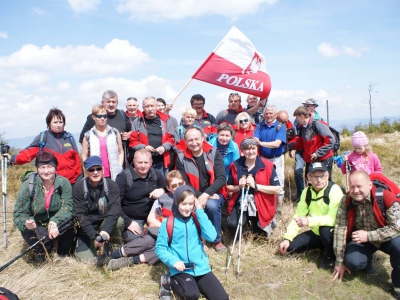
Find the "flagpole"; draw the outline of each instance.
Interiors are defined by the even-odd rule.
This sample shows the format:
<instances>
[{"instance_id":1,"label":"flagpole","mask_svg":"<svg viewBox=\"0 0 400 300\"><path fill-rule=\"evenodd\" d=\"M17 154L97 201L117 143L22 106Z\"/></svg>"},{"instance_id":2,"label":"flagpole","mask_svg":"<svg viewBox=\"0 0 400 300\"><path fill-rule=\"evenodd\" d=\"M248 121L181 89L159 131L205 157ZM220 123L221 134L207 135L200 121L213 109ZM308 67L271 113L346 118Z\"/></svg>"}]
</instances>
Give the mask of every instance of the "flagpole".
<instances>
[{"instance_id":1,"label":"flagpole","mask_svg":"<svg viewBox=\"0 0 400 300\"><path fill-rule=\"evenodd\" d=\"M194 78L190 78L184 86L177 95L174 99L170 104L174 104L175 101L180 95L183 91L189 84L192 80Z\"/></svg>"}]
</instances>

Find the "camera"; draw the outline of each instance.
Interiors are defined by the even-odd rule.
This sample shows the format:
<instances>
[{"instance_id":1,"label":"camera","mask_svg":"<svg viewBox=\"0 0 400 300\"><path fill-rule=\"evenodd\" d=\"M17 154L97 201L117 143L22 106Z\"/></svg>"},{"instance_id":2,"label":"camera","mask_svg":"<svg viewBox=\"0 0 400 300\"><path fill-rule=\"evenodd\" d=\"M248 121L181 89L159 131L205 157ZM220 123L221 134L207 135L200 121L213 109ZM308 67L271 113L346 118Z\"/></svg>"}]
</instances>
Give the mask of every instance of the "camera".
<instances>
[{"instance_id":1,"label":"camera","mask_svg":"<svg viewBox=\"0 0 400 300\"><path fill-rule=\"evenodd\" d=\"M102 243L107 241L107 237L108 236L104 235L97 234L95 238L95 241L99 243Z\"/></svg>"},{"instance_id":2,"label":"camera","mask_svg":"<svg viewBox=\"0 0 400 300\"><path fill-rule=\"evenodd\" d=\"M2 155L5 154L7 154L9 152L10 146L5 144L0 144L0 151Z\"/></svg>"}]
</instances>

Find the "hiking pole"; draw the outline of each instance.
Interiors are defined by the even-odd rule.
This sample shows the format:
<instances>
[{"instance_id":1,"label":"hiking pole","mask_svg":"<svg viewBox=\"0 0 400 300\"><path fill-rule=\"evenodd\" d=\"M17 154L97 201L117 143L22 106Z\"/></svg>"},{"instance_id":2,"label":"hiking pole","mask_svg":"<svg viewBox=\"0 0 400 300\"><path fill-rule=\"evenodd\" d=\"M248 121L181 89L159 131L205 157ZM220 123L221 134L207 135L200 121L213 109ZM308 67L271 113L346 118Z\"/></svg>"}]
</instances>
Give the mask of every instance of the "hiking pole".
<instances>
[{"instance_id":1,"label":"hiking pole","mask_svg":"<svg viewBox=\"0 0 400 300\"><path fill-rule=\"evenodd\" d=\"M3 222L4 230L3 228L4 240L4 247L6 250L7 246L6 226L6 204L7 184L7 156L4 155L2 161L1 159L2 175L2 194L3 214Z\"/></svg>"},{"instance_id":2,"label":"hiking pole","mask_svg":"<svg viewBox=\"0 0 400 300\"><path fill-rule=\"evenodd\" d=\"M231 249L230 254L226 268L226 270L225 274L227 274L232 257L234 248L236 241L237 236L239 231L240 221L241 223L241 217L243 216L240 216L239 220L235 234L233 243ZM242 193L241 198L243 201L245 189L246 185L242 185L241 190L242 188ZM241 214L243 210L242 207L242 201L241 203ZM243 175L242 178L246 178L246 175Z\"/></svg>"},{"instance_id":3,"label":"hiking pole","mask_svg":"<svg viewBox=\"0 0 400 300\"><path fill-rule=\"evenodd\" d=\"M246 184L247 188L246 189L246 193L243 199L242 200L241 208L240 225L239 241L238 254L237 272L236 275L237 279L238 279L240 271L240 264L241 246L242 236L243 218L243 212L245 204L247 201L248 194L249 192L250 184ZM252 174L247 175L250 176L252 176Z\"/></svg>"},{"instance_id":4,"label":"hiking pole","mask_svg":"<svg viewBox=\"0 0 400 300\"><path fill-rule=\"evenodd\" d=\"M35 248L38 244L43 242L44 244L51 240L50 239L47 235L40 239L32 245L27 249L2 266L0 268L0 272L1 272L21 257L23 256L30 251ZM58 228L59 230L59 236L63 235L73 224L74 226L74 219L72 215L69 219L63 221Z\"/></svg>"}]
</instances>

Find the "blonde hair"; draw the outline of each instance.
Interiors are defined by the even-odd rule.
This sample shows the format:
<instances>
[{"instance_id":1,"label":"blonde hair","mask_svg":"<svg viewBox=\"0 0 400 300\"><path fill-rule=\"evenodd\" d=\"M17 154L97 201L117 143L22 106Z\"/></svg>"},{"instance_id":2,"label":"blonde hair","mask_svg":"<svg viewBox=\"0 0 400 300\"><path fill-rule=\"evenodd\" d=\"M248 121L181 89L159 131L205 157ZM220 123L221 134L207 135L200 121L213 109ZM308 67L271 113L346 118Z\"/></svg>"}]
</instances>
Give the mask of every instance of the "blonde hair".
<instances>
[{"instance_id":1,"label":"blonde hair","mask_svg":"<svg viewBox=\"0 0 400 300\"><path fill-rule=\"evenodd\" d=\"M93 105L92 111L92 115L100 114L105 113L107 113L106 108L102 105L95 105L94 107Z\"/></svg>"},{"instance_id":2,"label":"blonde hair","mask_svg":"<svg viewBox=\"0 0 400 300\"><path fill-rule=\"evenodd\" d=\"M193 108L187 108L183 111L182 116L184 117L188 114L193 117L196 117L197 115L196 109L195 111Z\"/></svg>"},{"instance_id":3,"label":"blonde hair","mask_svg":"<svg viewBox=\"0 0 400 300\"><path fill-rule=\"evenodd\" d=\"M247 112L242 112L238 114L235 119L235 123L238 128L239 128L240 123L240 119L243 117L247 118L249 120L248 123L248 127L250 127L251 122L251 118Z\"/></svg>"}]
</instances>

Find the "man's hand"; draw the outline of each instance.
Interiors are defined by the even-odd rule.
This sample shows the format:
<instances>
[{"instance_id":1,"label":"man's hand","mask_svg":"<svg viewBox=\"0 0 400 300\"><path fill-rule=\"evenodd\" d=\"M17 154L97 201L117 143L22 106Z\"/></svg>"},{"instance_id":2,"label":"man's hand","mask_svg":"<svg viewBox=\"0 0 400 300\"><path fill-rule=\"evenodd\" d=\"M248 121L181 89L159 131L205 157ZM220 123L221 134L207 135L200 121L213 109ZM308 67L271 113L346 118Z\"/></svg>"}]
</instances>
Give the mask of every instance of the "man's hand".
<instances>
[{"instance_id":1,"label":"man's hand","mask_svg":"<svg viewBox=\"0 0 400 300\"><path fill-rule=\"evenodd\" d=\"M204 193L198 198L198 199L203 208L205 208L207 202L210 196L208 194Z\"/></svg>"},{"instance_id":2,"label":"man's hand","mask_svg":"<svg viewBox=\"0 0 400 300\"><path fill-rule=\"evenodd\" d=\"M257 105L259 105L257 106L261 108L262 106L263 108L266 102L266 99L260 99L260 100Z\"/></svg>"},{"instance_id":3,"label":"man's hand","mask_svg":"<svg viewBox=\"0 0 400 300\"><path fill-rule=\"evenodd\" d=\"M48 231L48 237L51 239L53 239L57 237L58 235L59 237L59 232L57 227L53 228L49 228Z\"/></svg>"},{"instance_id":4,"label":"man's hand","mask_svg":"<svg viewBox=\"0 0 400 300\"><path fill-rule=\"evenodd\" d=\"M285 240L281 242L279 246L280 253L283 255L286 255L287 251L287 249L288 249L290 245L290 241L289 240Z\"/></svg>"},{"instance_id":5,"label":"man's hand","mask_svg":"<svg viewBox=\"0 0 400 300\"><path fill-rule=\"evenodd\" d=\"M36 224L34 220L26 220L25 225L28 230L32 230L36 228Z\"/></svg>"},{"instance_id":6,"label":"man's hand","mask_svg":"<svg viewBox=\"0 0 400 300\"><path fill-rule=\"evenodd\" d=\"M154 150L156 152L160 155L164 154L165 150L166 149L162 146L159 147Z\"/></svg>"},{"instance_id":7,"label":"man's hand","mask_svg":"<svg viewBox=\"0 0 400 300\"><path fill-rule=\"evenodd\" d=\"M294 219L299 227L308 226L309 222L308 223L308 218L303 216L299 216L301 217L298 217Z\"/></svg>"},{"instance_id":8,"label":"man's hand","mask_svg":"<svg viewBox=\"0 0 400 300\"><path fill-rule=\"evenodd\" d=\"M152 146L148 145L147 146L146 145L144 149L152 153L152 152L156 151L155 150Z\"/></svg>"},{"instance_id":9,"label":"man's hand","mask_svg":"<svg viewBox=\"0 0 400 300\"><path fill-rule=\"evenodd\" d=\"M128 230L135 234L141 234L141 229L138 223L134 221L133 220L127 229Z\"/></svg>"},{"instance_id":10,"label":"man's hand","mask_svg":"<svg viewBox=\"0 0 400 300\"><path fill-rule=\"evenodd\" d=\"M296 150L292 150L289 152L289 156L292 158L296 158L295 157Z\"/></svg>"},{"instance_id":11,"label":"man's hand","mask_svg":"<svg viewBox=\"0 0 400 300\"><path fill-rule=\"evenodd\" d=\"M345 271L347 271L349 275L350 273L351 275L351 271L343 264L341 265L335 265L334 270L332 274L333 278L332 281L336 281L334 280L339 279L339 282L341 282L344 276Z\"/></svg>"},{"instance_id":12,"label":"man's hand","mask_svg":"<svg viewBox=\"0 0 400 300\"><path fill-rule=\"evenodd\" d=\"M0 161L4 160L3 159L3 157L7 157L7 160L10 161L11 159L11 155L7 153L0 155Z\"/></svg>"},{"instance_id":13,"label":"man's hand","mask_svg":"<svg viewBox=\"0 0 400 300\"><path fill-rule=\"evenodd\" d=\"M357 230L359 231L354 231L352 234L352 240L358 244L368 242L368 235L367 231L361 230Z\"/></svg>"},{"instance_id":14,"label":"man's hand","mask_svg":"<svg viewBox=\"0 0 400 300\"><path fill-rule=\"evenodd\" d=\"M185 268L185 266L183 262L181 261L179 261L174 264L174 268L178 270L179 271L183 271Z\"/></svg>"},{"instance_id":15,"label":"man's hand","mask_svg":"<svg viewBox=\"0 0 400 300\"><path fill-rule=\"evenodd\" d=\"M171 104L166 104L165 111L163 112L167 114L172 110L173 106L173 103L169 103Z\"/></svg>"},{"instance_id":16,"label":"man's hand","mask_svg":"<svg viewBox=\"0 0 400 300\"><path fill-rule=\"evenodd\" d=\"M110 235L105 231L100 231L99 234L104 239L105 236L105 241L109 241L110 237ZM104 242L100 243L95 240L94 239L94 244L96 247L100 247L104 246Z\"/></svg>"},{"instance_id":17,"label":"man's hand","mask_svg":"<svg viewBox=\"0 0 400 300\"><path fill-rule=\"evenodd\" d=\"M317 153L312 153L310 157L311 161L313 161L313 162L317 160L318 158L316 154Z\"/></svg>"},{"instance_id":18,"label":"man's hand","mask_svg":"<svg viewBox=\"0 0 400 300\"><path fill-rule=\"evenodd\" d=\"M211 199L218 200L219 199L219 195L217 194L214 194L208 198Z\"/></svg>"},{"instance_id":19,"label":"man's hand","mask_svg":"<svg viewBox=\"0 0 400 300\"><path fill-rule=\"evenodd\" d=\"M165 193L164 189L160 188L158 189L156 189L152 191L149 195L150 198L155 199L159 198L161 195Z\"/></svg>"},{"instance_id":20,"label":"man's hand","mask_svg":"<svg viewBox=\"0 0 400 300\"><path fill-rule=\"evenodd\" d=\"M122 132L121 135L122 140L128 140L130 136L131 132Z\"/></svg>"}]
</instances>

